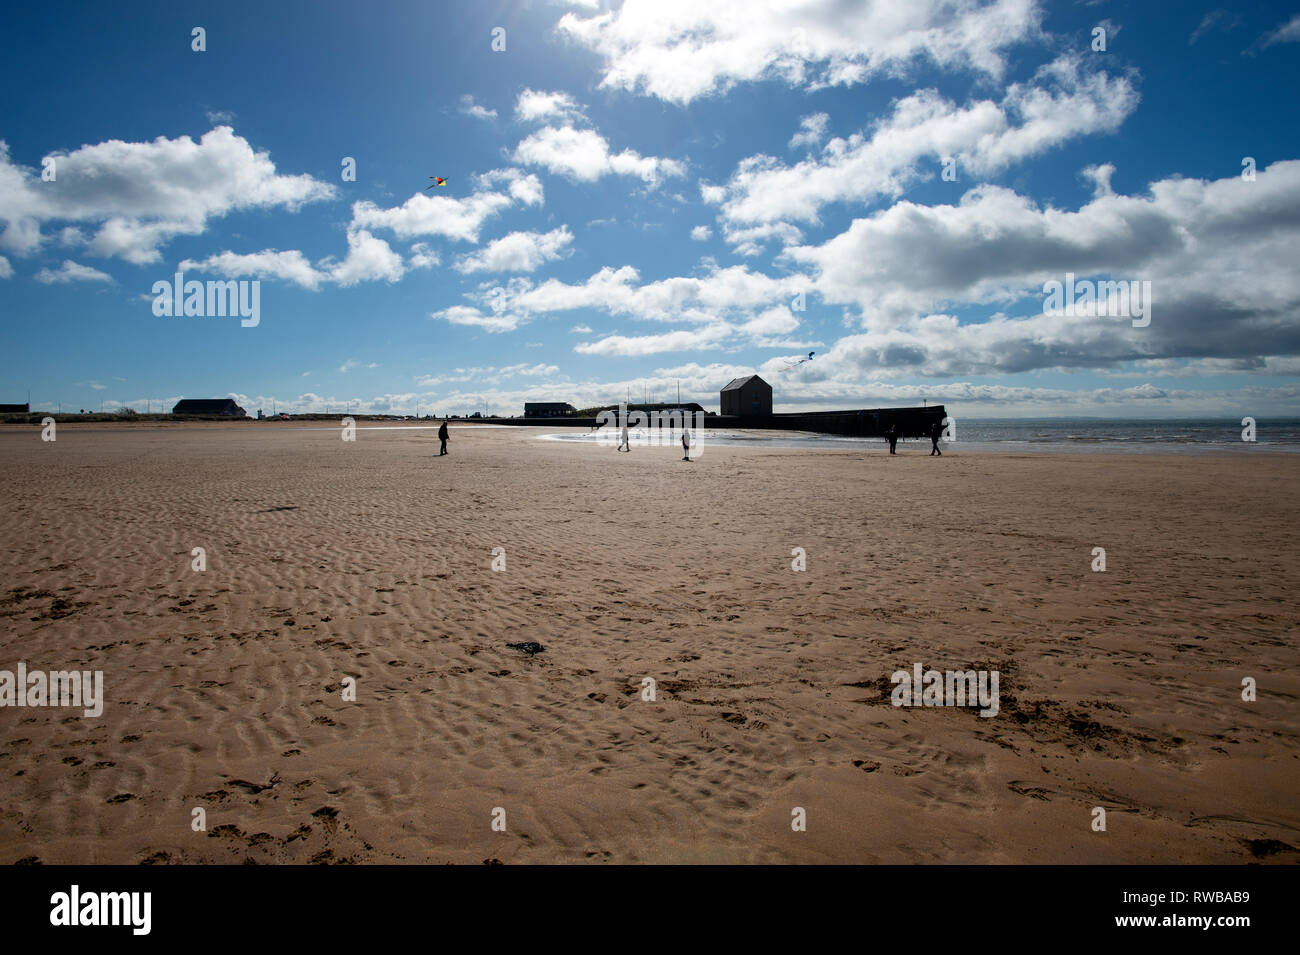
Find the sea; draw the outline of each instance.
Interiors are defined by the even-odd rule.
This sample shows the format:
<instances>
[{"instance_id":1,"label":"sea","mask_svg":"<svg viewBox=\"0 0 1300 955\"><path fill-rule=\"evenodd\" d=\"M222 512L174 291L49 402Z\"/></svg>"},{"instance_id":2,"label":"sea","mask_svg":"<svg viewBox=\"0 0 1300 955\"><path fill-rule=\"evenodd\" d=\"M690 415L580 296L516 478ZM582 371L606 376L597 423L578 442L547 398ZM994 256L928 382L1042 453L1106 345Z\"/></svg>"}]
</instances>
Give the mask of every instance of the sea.
<instances>
[{"instance_id":1,"label":"sea","mask_svg":"<svg viewBox=\"0 0 1300 955\"><path fill-rule=\"evenodd\" d=\"M1260 418L1254 419L1254 441L1245 440L1242 419L964 418L956 415L955 441L941 441L940 450L1018 453L1132 453L1141 454L1254 453L1269 452L1300 453L1300 418ZM805 432L785 431L704 429L703 438L705 445L838 450L886 449L883 438L856 438ZM543 439L597 443L602 436L578 429L536 435ZM915 450L930 451L929 438L904 440L899 446L900 454Z\"/></svg>"}]
</instances>

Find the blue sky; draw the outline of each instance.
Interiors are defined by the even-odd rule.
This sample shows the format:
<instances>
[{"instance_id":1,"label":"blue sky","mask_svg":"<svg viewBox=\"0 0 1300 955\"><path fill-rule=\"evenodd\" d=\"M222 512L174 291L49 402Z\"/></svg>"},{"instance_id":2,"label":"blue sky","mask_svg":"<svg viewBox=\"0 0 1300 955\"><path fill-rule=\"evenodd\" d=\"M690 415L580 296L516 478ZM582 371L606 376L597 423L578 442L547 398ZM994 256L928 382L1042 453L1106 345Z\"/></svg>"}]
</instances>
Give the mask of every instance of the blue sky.
<instances>
[{"instance_id":1,"label":"blue sky","mask_svg":"<svg viewBox=\"0 0 1300 955\"><path fill-rule=\"evenodd\" d=\"M5 107L0 120L0 400L71 410L232 395L253 409L520 413L524 399L593 404L647 391L716 406L720 386L755 371L774 384L777 410L943 403L970 415L1236 416L1300 414L1300 122L1300 3L1047 3L1024 0L562 3L226 3L10 5L0 16ZM155 316L153 287L180 269L188 280L258 280L261 321L251 329L230 316ZM1149 324L1125 312L1066 314L1045 308L1044 284L1066 278L1151 284ZM356 181L342 178L344 157L355 159ZM192 28L203 27L206 50L194 51Z\"/></svg>"}]
</instances>

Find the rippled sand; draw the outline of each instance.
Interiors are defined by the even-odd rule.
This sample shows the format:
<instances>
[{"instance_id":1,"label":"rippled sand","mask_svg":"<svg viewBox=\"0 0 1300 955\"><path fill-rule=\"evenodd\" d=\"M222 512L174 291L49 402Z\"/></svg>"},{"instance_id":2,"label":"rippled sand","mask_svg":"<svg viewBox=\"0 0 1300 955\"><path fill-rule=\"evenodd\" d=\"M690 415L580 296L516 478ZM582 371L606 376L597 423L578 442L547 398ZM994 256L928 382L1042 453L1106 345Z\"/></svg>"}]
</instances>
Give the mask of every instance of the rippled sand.
<instances>
[{"instance_id":1,"label":"rippled sand","mask_svg":"<svg viewBox=\"0 0 1300 955\"><path fill-rule=\"evenodd\" d=\"M0 708L0 862L727 862L1296 862L1300 835L1296 608L1300 465L1283 456L1189 457L970 454L955 446L937 460L909 442L899 455L712 447L690 465L672 448L618 454L607 448L538 440L530 430L453 428L450 456L438 459L433 431L361 431L351 444L329 431L251 424L213 427L121 429L63 426L51 445L33 428L1 429L0 668L102 669L107 703L98 720L62 709ZM917 663L940 669L997 668L1002 691L999 716L985 720L969 709L891 707L888 675ZM1240 699L1245 676L1258 680L1258 701ZM1091 571L1093 547L1106 548L1107 571ZM192 548L206 548L207 571L191 570ZM506 645L530 640L546 647L534 657ZM1107 831L1092 831L1093 807L1107 809ZM791 831L793 808L806 810L807 832ZM806 551L807 571L791 570L793 548ZM357 678L357 702L342 699L347 676ZM644 678L656 680L656 701L640 698ZM504 548L505 571L492 571L493 548ZM192 830L195 808L206 810L206 831ZM492 830L495 807L505 810L506 831Z\"/></svg>"}]
</instances>

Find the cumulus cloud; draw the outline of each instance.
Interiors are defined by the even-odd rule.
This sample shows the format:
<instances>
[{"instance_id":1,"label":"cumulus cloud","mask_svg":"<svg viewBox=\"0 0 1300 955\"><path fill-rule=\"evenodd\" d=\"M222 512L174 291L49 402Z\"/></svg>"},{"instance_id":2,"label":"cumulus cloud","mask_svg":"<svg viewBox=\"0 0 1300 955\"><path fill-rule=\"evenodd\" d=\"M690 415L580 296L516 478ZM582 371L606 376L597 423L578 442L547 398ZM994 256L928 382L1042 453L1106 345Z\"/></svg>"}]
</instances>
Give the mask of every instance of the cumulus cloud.
<instances>
[{"instance_id":1,"label":"cumulus cloud","mask_svg":"<svg viewBox=\"0 0 1300 955\"><path fill-rule=\"evenodd\" d=\"M821 143L825 137L829 122L829 115L825 113L818 113L803 117L800 121L800 130L792 136L788 144L789 148L813 147Z\"/></svg>"},{"instance_id":2,"label":"cumulus cloud","mask_svg":"<svg viewBox=\"0 0 1300 955\"><path fill-rule=\"evenodd\" d=\"M71 260L64 260L61 267L55 271L44 267L35 276L36 280L44 284L65 284L88 281L101 282L113 282L111 276L97 269L79 264Z\"/></svg>"},{"instance_id":3,"label":"cumulus cloud","mask_svg":"<svg viewBox=\"0 0 1300 955\"><path fill-rule=\"evenodd\" d=\"M408 267L412 269L421 269L431 267L440 264L440 257L437 252L429 248L426 243L416 243L411 246L407 263Z\"/></svg>"},{"instance_id":4,"label":"cumulus cloud","mask_svg":"<svg viewBox=\"0 0 1300 955\"><path fill-rule=\"evenodd\" d=\"M796 329L799 323L789 310L775 308L809 286L808 277L795 275L773 278L740 266L723 269L714 268L704 276L674 277L642 284L637 269L627 266L615 269L606 266L581 283L565 283L553 278L536 285L524 278L513 279L501 290L482 291L469 296L492 313L475 306L454 306L431 315L455 324L474 325L496 332L510 331L540 315L583 309L599 310L613 316L694 326L669 332L644 335L611 334L594 342L582 342L575 350L586 354L627 355L716 347L724 344L767 344L786 340L773 337ZM572 330L584 334L592 332L585 324Z\"/></svg>"},{"instance_id":5,"label":"cumulus cloud","mask_svg":"<svg viewBox=\"0 0 1300 955\"><path fill-rule=\"evenodd\" d=\"M521 122L560 119L573 120L583 115L582 109L570 95L561 91L545 92L525 88L518 97L515 108L515 116Z\"/></svg>"},{"instance_id":6,"label":"cumulus cloud","mask_svg":"<svg viewBox=\"0 0 1300 955\"><path fill-rule=\"evenodd\" d=\"M821 245L790 248L788 257L815 270L813 286L826 302L857 306L869 334L841 339L834 348L861 369L892 369L924 374L992 374L1056 367L1101 367L1134 360L1186 357L1232 358L1300 353L1300 275L1288 264L1300 239L1300 160L1276 163L1247 183L1238 176L1212 181L1172 178L1153 183L1142 197L1102 193L1076 211L1043 207L1005 188L988 186L970 190L957 205L926 207L903 201L869 218L855 220L845 232ZM1064 280L1067 275L1151 282L1154 300L1150 327L1133 328L1129 318L1044 314L1043 282ZM954 310L974 304L1012 305L1029 298L1028 316L995 315L988 321L961 323L953 314L931 314L937 306Z\"/></svg>"},{"instance_id":7,"label":"cumulus cloud","mask_svg":"<svg viewBox=\"0 0 1300 955\"><path fill-rule=\"evenodd\" d=\"M341 262L331 256L322 259L314 266L301 251L293 250L278 251L270 249L244 254L225 251L200 260L185 259L178 267L182 271L198 271L212 273L228 278L248 277L286 281L314 291L329 282L347 288L364 281L385 280L391 283L400 280L409 268L422 268L437 263L438 258L421 244L413 246L409 264L383 240L362 229L349 229L347 233L348 252Z\"/></svg>"},{"instance_id":8,"label":"cumulus cloud","mask_svg":"<svg viewBox=\"0 0 1300 955\"><path fill-rule=\"evenodd\" d=\"M796 87L857 84L882 74L898 74L919 61L950 69L970 69L996 78L1002 74L1006 49L1038 35L1040 12L1035 0L912 0L903 5L885 0L855 3L830 0L629 0L619 8L587 17L568 12L557 25L558 32L604 57L603 87L642 92L679 104L729 89L737 83L774 79Z\"/></svg>"},{"instance_id":9,"label":"cumulus cloud","mask_svg":"<svg viewBox=\"0 0 1300 955\"><path fill-rule=\"evenodd\" d=\"M160 247L176 236L203 234L209 219L240 210L281 207L294 211L306 203L332 198L336 188L306 175L279 175L267 152L257 152L228 126L218 126L204 135L197 143L187 136L136 144L113 140L47 156L54 164L56 181L42 182L39 171L12 164L7 144L0 143L0 220L4 225L0 245L22 255L32 253L44 242L43 225L58 222L84 223L99 227L87 244L90 255L116 257L138 265L160 261Z\"/></svg>"},{"instance_id":10,"label":"cumulus cloud","mask_svg":"<svg viewBox=\"0 0 1300 955\"><path fill-rule=\"evenodd\" d=\"M6 279L11 277L14 273L11 265L6 257L0 255L0 279Z\"/></svg>"},{"instance_id":11,"label":"cumulus cloud","mask_svg":"<svg viewBox=\"0 0 1300 955\"><path fill-rule=\"evenodd\" d=\"M330 279L341 286L351 286L361 282L381 279L391 282L399 281L405 273L406 269L401 256L392 250L387 242L374 236L364 229L350 230L347 235L348 253L344 260L337 264L327 263Z\"/></svg>"},{"instance_id":12,"label":"cumulus cloud","mask_svg":"<svg viewBox=\"0 0 1300 955\"><path fill-rule=\"evenodd\" d=\"M704 241L709 239L712 235L712 231L710 227L705 225L700 225L692 228L690 235L691 239L698 241Z\"/></svg>"},{"instance_id":13,"label":"cumulus cloud","mask_svg":"<svg viewBox=\"0 0 1300 955\"><path fill-rule=\"evenodd\" d=\"M454 267L463 274L485 271L496 272L532 272L544 263L562 258L574 238L566 225L546 233L530 232L515 232L493 241L480 251L463 257Z\"/></svg>"},{"instance_id":14,"label":"cumulus cloud","mask_svg":"<svg viewBox=\"0 0 1300 955\"><path fill-rule=\"evenodd\" d=\"M831 202L865 202L901 195L907 185L925 175L933 175L944 157L956 158L959 175L989 175L1074 137L1115 130L1138 104L1137 94L1128 78L1089 71L1078 56L1069 54L1041 68L1031 82L1010 84L999 103L983 100L959 106L932 90L921 90L896 102L891 113L877 122L868 137L861 134L830 140L821 154L789 166L772 157L757 155L742 161L726 186L701 189L705 201L719 201L729 234L744 226L778 222L818 223L821 208Z\"/></svg>"},{"instance_id":15,"label":"cumulus cloud","mask_svg":"<svg viewBox=\"0 0 1300 955\"><path fill-rule=\"evenodd\" d=\"M685 164L672 159L643 156L630 148L613 154L604 137L592 129L577 129L572 126L556 127L547 126L531 134L519 143L514 153L513 160L524 165L540 166L553 173L581 182L593 182L606 175L624 175L637 177L648 183L655 183L665 177L677 177L685 175Z\"/></svg>"},{"instance_id":16,"label":"cumulus cloud","mask_svg":"<svg viewBox=\"0 0 1300 955\"><path fill-rule=\"evenodd\" d=\"M749 318L755 308L768 307L809 287L809 278L798 275L775 278L738 266L714 270L703 276L678 276L641 284L637 270L629 265L616 269L604 267L583 282L570 284L552 278L536 286L525 280L513 281L507 288L502 308L530 315L589 308L603 311L613 316L625 316L643 320L707 324L721 318Z\"/></svg>"},{"instance_id":17,"label":"cumulus cloud","mask_svg":"<svg viewBox=\"0 0 1300 955\"><path fill-rule=\"evenodd\" d=\"M417 193L400 206L384 209L369 201L354 203L351 228L391 230L397 237L405 239L437 235L469 243L477 242L479 232L485 221L515 204L540 205L543 200L542 185L535 175L525 174L515 169L502 169L483 174L476 179L477 190L465 198Z\"/></svg>"},{"instance_id":18,"label":"cumulus cloud","mask_svg":"<svg viewBox=\"0 0 1300 955\"><path fill-rule=\"evenodd\" d=\"M260 279L276 279L291 282L307 289L316 289L327 276L316 270L302 252L296 250L280 251L267 249L259 252L242 254L226 251L198 260L185 259L178 267L181 272L196 271L212 273L229 279L248 277Z\"/></svg>"}]
</instances>

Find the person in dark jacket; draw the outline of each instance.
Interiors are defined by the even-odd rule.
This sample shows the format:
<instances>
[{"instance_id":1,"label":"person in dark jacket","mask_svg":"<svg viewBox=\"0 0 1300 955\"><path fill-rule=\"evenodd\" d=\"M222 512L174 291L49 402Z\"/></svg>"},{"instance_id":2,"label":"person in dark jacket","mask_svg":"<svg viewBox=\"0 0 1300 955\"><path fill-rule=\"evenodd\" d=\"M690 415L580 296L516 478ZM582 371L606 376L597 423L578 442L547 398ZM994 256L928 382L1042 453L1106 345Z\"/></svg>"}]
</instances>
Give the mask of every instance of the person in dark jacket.
<instances>
[{"instance_id":1,"label":"person in dark jacket","mask_svg":"<svg viewBox=\"0 0 1300 955\"><path fill-rule=\"evenodd\" d=\"M939 448L939 441L943 435L943 426L939 421L935 421L932 425L930 435L932 442L932 447L931 456L937 455L942 456L942 452Z\"/></svg>"},{"instance_id":2,"label":"person in dark jacket","mask_svg":"<svg viewBox=\"0 0 1300 955\"><path fill-rule=\"evenodd\" d=\"M891 424L885 433L885 437L889 444L890 449L889 452L892 455L896 453L896 443L899 437L898 429L896 424Z\"/></svg>"},{"instance_id":3,"label":"person in dark jacket","mask_svg":"<svg viewBox=\"0 0 1300 955\"><path fill-rule=\"evenodd\" d=\"M447 448L448 434L448 426L447 421L445 418L438 431L438 437L441 442L439 456L448 454Z\"/></svg>"}]
</instances>

